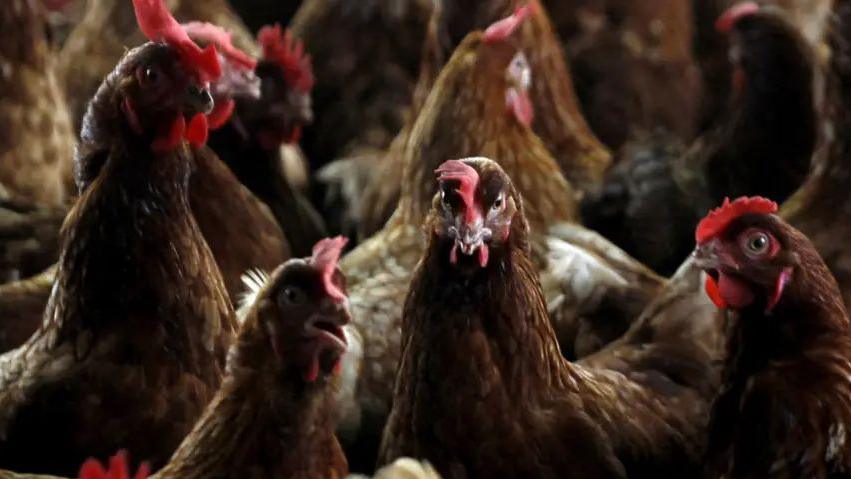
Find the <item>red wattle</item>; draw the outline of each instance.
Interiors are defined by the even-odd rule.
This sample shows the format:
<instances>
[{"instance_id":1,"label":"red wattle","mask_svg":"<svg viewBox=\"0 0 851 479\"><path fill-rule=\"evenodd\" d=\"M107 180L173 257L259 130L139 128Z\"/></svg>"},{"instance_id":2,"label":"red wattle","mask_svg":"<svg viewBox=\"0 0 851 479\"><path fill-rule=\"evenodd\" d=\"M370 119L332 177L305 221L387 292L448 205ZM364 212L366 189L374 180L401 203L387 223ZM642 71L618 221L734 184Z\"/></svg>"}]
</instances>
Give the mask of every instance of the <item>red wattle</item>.
<instances>
[{"instance_id":1,"label":"red wattle","mask_svg":"<svg viewBox=\"0 0 851 479\"><path fill-rule=\"evenodd\" d=\"M718 285L714 278L707 275L705 283L705 291L710 300L720 309L727 309L727 304L721 296Z\"/></svg>"},{"instance_id":2,"label":"red wattle","mask_svg":"<svg viewBox=\"0 0 851 479\"><path fill-rule=\"evenodd\" d=\"M743 281L731 275L721 273L718 281L719 293L730 309L741 309L746 307L753 303L755 299L755 295L749 286Z\"/></svg>"},{"instance_id":3,"label":"red wattle","mask_svg":"<svg viewBox=\"0 0 851 479\"><path fill-rule=\"evenodd\" d=\"M304 373L303 377L306 382L314 382L318 379L320 365L319 364L318 352L312 359L308 369Z\"/></svg>"},{"instance_id":4,"label":"red wattle","mask_svg":"<svg viewBox=\"0 0 851 479\"><path fill-rule=\"evenodd\" d=\"M450 263L454 265L457 264L457 252L458 248L457 243L454 243L450 253Z\"/></svg>"},{"instance_id":5,"label":"red wattle","mask_svg":"<svg viewBox=\"0 0 851 479\"><path fill-rule=\"evenodd\" d=\"M486 267L489 259L489 252L488 245L484 244L479 248L479 261L482 268Z\"/></svg>"},{"instance_id":6,"label":"red wattle","mask_svg":"<svg viewBox=\"0 0 851 479\"><path fill-rule=\"evenodd\" d=\"M208 128L207 117L202 113L197 113L190 121L185 133L185 137L193 147L198 147L202 146L206 143L208 135Z\"/></svg>"},{"instance_id":7,"label":"red wattle","mask_svg":"<svg viewBox=\"0 0 851 479\"><path fill-rule=\"evenodd\" d=\"M182 115L178 115L172 123L166 136L155 139L151 146L152 150L158 153L164 153L172 151L178 147L183 139L186 126L185 121Z\"/></svg>"},{"instance_id":8,"label":"red wattle","mask_svg":"<svg viewBox=\"0 0 851 479\"><path fill-rule=\"evenodd\" d=\"M507 102L514 116L519 122L525 126L531 126L534 119L534 109L530 98L527 93L519 93L513 88L508 91Z\"/></svg>"},{"instance_id":9,"label":"red wattle","mask_svg":"<svg viewBox=\"0 0 851 479\"><path fill-rule=\"evenodd\" d=\"M302 134L302 130L301 126L294 127L289 136L286 140L286 143L293 144L297 143L300 141Z\"/></svg>"}]
</instances>

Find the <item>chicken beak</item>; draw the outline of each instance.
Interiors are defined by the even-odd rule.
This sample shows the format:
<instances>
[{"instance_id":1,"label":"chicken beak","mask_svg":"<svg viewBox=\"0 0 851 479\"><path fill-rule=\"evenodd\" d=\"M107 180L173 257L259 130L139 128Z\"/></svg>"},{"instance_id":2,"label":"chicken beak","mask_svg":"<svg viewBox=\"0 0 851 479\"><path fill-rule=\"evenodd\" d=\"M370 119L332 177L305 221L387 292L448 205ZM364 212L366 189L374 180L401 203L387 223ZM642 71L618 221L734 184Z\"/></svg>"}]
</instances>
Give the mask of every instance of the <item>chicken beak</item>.
<instances>
[{"instance_id":1,"label":"chicken beak","mask_svg":"<svg viewBox=\"0 0 851 479\"><path fill-rule=\"evenodd\" d=\"M492 233L490 229L483 226L481 217L471 222L464 221L457 230L455 236L455 243L452 249L450 259L453 264L457 263L459 250L463 255L472 256L478 252L478 258L480 266L484 267L488 264L489 250L486 242L490 240Z\"/></svg>"},{"instance_id":2,"label":"chicken beak","mask_svg":"<svg viewBox=\"0 0 851 479\"><path fill-rule=\"evenodd\" d=\"M718 255L719 245L718 240L712 239L697 245L692 255L697 266L704 271L717 270L722 265Z\"/></svg>"},{"instance_id":3,"label":"chicken beak","mask_svg":"<svg viewBox=\"0 0 851 479\"><path fill-rule=\"evenodd\" d=\"M202 88L196 85L190 85L187 89L184 102L192 114L199 113L208 114L213 110L214 102L208 88Z\"/></svg>"}]
</instances>

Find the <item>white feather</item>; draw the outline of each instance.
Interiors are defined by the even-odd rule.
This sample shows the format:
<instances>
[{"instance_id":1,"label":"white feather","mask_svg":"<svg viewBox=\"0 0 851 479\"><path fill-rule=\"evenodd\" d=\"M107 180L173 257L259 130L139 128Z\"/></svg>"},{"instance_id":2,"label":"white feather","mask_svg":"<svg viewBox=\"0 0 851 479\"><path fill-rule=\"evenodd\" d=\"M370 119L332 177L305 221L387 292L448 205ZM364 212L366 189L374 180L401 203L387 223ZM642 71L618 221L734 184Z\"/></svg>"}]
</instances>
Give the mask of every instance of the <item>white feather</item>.
<instances>
[{"instance_id":1,"label":"white feather","mask_svg":"<svg viewBox=\"0 0 851 479\"><path fill-rule=\"evenodd\" d=\"M269 279L268 273L257 268L247 270L241 277L241 281L247 289L240 294L238 301L237 319L240 325L242 324L248 311L255 302L258 295L266 285Z\"/></svg>"}]
</instances>

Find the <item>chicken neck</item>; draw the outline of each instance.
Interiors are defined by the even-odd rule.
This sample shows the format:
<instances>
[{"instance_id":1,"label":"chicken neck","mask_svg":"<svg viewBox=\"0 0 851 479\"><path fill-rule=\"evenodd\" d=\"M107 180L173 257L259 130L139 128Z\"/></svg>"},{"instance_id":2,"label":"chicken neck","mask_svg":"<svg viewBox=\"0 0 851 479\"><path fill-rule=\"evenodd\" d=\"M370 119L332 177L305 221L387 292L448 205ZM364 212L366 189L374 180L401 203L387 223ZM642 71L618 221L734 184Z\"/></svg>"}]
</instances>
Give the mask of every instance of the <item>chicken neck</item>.
<instances>
[{"instance_id":1,"label":"chicken neck","mask_svg":"<svg viewBox=\"0 0 851 479\"><path fill-rule=\"evenodd\" d=\"M399 205L395 217L409 224L422 224L429 209L437 187L433 179L433 171L447 159L480 156L492 157L511 176L524 199L526 215L533 231L542 231L546 225L559 221L571 221L577 217L574 189L565 180L543 142L527 127L523 126L505 111L505 82L502 70L508 62L499 56L506 52L476 51L482 48L480 35L471 35L459 47L437 79L414 124L403 155L404 167ZM452 129L451 134L445 134L447 127Z\"/></svg>"},{"instance_id":2,"label":"chicken neck","mask_svg":"<svg viewBox=\"0 0 851 479\"><path fill-rule=\"evenodd\" d=\"M849 323L841 298L826 268L809 264L810 268L796 268L794 279L773 311L767 314L763 304L756 304L738 312L728 312L728 345L722 371L722 388L712 407L709 431L707 456L711 465L720 471L730 468L738 471L729 477L744 477L741 471L751 467L761 467L763 440L757 440L772 430L772 440L781 441L770 447L788 447L797 440L775 427L779 424L790 425L803 436L809 437L822 427L840 427L842 432L851 426L851 417L843 415L847 408L847 379L851 374L851 336L848 331ZM845 449L843 439L832 454L825 451L826 444L798 444L802 451L786 451L795 455L811 446L821 450L801 459L802 472L809 464ZM755 402L771 408L764 411L754 411ZM849 457L849 451L839 453L836 457Z\"/></svg>"},{"instance_id":3,"label":"chicken neck","mask_svg":"<svg viewBox=\"0 0 851 479\"><path fill-rule=\"evenodd\" d=\"M298 371L282 373L269 367L275 360L267 347L259 346L261 335L249 326L242 334L229 359L228 373L220 389L193 430L167 465L154 479L250 478L318 478L333 477L331 472L336 470L340 477L345 474L345 461L338 463L341 453L334 434L331 388L326 384L305 383Z\"/></svg>"},{"instance_id":4,"label":"chicken neck","mask_svg":"<svg viewBox=\"0 0 851 479\"><path fill-rule=\"evenodd\" d=\"M808 172L817 138L818 113L815 101L816 73L812 57L805 40L795 32L772 27L771 34L766 33L764 38L755 33L738 47L743 51L741 65L737 66L737 90L732 94L727 121L715 132L718 151L713 153L705 167L711 204L718 204L725 196L760 195L782 203L802 184Z\"/></svg>"}]
</instances>

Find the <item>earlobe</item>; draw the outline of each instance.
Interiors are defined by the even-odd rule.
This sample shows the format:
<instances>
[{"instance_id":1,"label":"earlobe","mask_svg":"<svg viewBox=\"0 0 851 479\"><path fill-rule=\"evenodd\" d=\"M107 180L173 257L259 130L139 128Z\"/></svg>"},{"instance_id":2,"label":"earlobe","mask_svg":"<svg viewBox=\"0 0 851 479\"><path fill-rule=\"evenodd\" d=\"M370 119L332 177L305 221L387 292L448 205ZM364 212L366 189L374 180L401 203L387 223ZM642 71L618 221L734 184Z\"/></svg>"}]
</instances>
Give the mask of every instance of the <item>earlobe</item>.
<instances>
[{"instance_id":1,"label":"earlobe","mask_svg":"<svg viewBox=\"0 0 851 479\"><path fill-rule=\"evenodd\" d=\"M775 284L774 290L766 306L766 313L771 312L779 301L786 286L791 279L792 269L791 267L785 267L778 277Z\"/></svg>"}]
</instances>

